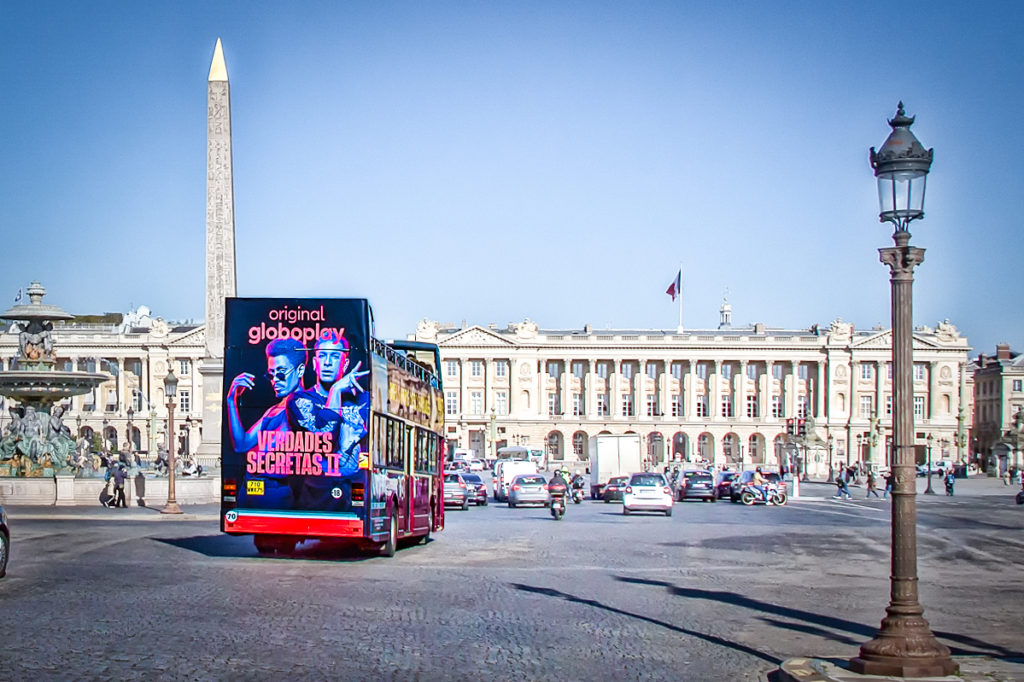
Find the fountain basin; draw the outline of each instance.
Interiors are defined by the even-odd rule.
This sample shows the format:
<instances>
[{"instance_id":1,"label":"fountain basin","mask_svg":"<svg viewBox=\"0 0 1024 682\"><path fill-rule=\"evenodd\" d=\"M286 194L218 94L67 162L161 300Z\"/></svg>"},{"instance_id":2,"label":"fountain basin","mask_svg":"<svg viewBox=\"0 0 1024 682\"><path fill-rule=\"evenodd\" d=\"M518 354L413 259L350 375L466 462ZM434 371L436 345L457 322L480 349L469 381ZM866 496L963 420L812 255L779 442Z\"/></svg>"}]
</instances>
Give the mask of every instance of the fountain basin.
<instances>
[{"instance_id":1,"label":"fountain basin","mask_svg":"<svg viewBox=\"0 0 1024 682\"><path fill-rule=\"evenodd\" d=\"M39 402L51 404L72 396L86 394L97 386L110 378L108 374L77 372L53 371L31 371L14 370L0 373L0 395L11 397L23 403Z\"/></svg>"}]
</instances>

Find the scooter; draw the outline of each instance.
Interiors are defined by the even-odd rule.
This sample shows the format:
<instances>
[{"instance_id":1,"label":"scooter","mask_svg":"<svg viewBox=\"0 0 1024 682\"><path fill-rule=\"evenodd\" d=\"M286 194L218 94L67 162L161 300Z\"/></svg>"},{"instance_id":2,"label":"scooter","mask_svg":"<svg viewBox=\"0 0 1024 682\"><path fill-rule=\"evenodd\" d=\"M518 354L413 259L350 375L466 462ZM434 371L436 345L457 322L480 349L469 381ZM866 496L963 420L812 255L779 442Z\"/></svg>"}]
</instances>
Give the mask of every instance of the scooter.
<instances>
[{"instance_id":1,"label":"scooter","mask_svg":"<svg viewBox=\"0 0 1024 682\"><path fill-rule=\"evenodd\" d=\"M565 513L566 502L564 493L553 493L551 497L550 510L551 515L556 521L561 520Z\"/></svg>"},{"instance_id":2,"label":"scooter","mask_svg":"<svg viewBox=\"0 0 1024 682\"><path fill-rule=\"evenodd\" d=\"M584 499L584 493L582 488L574 488L572 492L572 499L575 504L581 504Z\"/></svg>"},{"instance_id":3,"label":"scooter","mask_svg":"<svg viewBox=\"0 0 1024 682\"><path fill-rule=\"evenodd\" d=\"M764 496L752 487L748 487L743 490L740 496L740 501L747 506L751 506L759 502L764 502L767 497L767 505L776 505L780 506L785 505L788 501L788 497L785 492L775 485L770 484L766 486L766 496Z\"/></svg>"},{"instance_id":4,"label":"scooter","mask_svg":"<svg viewBox=\"0 0 1024 682\"><path fill-rule=\"evenodd\" d=\"M1016 499L1016 504L1020 505L1024 505L1024 489L1020 490L1016 495L1015 501Z\"/></svg>"}]
</instances>

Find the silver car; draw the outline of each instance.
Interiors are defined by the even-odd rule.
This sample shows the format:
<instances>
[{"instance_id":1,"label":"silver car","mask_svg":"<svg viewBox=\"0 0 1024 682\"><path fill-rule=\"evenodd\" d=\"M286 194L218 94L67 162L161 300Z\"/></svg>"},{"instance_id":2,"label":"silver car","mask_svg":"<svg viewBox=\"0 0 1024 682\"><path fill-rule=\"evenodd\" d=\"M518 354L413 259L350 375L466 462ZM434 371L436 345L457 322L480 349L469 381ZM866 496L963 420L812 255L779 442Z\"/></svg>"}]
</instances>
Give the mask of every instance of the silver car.
<instances>
[{"instance_id":1,"label":"silver car","mask_svg":"<svg viewBox=\"0 0 1024 682\"><path fill-rule=\"evenodd\" d=\"M521 474L514 477L509 488L508 497L508 507L513 508L519 505L530 504L539 504L547 507L549 500L546 478L539 474Z\"/></svg>"}]
</instances>

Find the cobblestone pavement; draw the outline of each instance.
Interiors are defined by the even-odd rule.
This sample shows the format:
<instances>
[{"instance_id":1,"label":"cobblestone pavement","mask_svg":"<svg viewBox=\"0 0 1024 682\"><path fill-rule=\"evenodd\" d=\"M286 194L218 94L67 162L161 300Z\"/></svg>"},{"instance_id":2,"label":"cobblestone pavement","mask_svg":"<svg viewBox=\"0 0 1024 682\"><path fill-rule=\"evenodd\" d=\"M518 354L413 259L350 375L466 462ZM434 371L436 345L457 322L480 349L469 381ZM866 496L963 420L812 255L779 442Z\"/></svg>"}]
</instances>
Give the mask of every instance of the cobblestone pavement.
<instances>
[{"instance_id":1,"label":"cobblestone pavement","mask_svg":"<svg viewBox=\"0 0 1024 682\"><path fill-rule=\"evenodd\" d=\"M218 679L467 680L608 679L755 680L790 656L851 656L875 632L888 601L888 503L800 500L782 508L692 502L676 505L674 516L621 515L619 505L588 501L571 506L564 521L555 523L544 509L512 509L497 505L447 513L448 527L427 544L402 549L394 559L369 557L306 542L289 558L260 558L249 539L219 534L214 507L187 508L187 519L167 519L147 510L8 508L13 538L9 576L0 582L0 678L11 680L68 679ZM1024 512L1009 495L919 499L919 566L922 602L933 628L958 655L1022 656Z\"/></svg>"}]
</instances>

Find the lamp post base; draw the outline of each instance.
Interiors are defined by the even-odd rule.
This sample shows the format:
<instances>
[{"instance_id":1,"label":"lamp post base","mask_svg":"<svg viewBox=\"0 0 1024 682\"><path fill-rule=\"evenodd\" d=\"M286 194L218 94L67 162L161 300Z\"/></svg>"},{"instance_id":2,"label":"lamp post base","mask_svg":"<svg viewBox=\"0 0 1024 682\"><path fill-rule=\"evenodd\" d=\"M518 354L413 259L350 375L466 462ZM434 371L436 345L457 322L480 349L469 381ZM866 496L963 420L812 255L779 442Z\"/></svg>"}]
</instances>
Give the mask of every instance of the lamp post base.
<instances>
[{"instance_id":1,"label":"lamp post base","mask_svg":"<svg viewBox=\"0 0 1024 682\"><path fill-rule=\"evenodd\" d=\"M173 501L169 501L160 511L160 513L165 514L184 514L177 503Z\"/></svg>"},{"instance_id":2,"label":"lamp post base","mask_svg":"<svg viewBox=\"0 0 1024 682\"><path fill-rule=\"evenodd\" d=\"M850 669L854 672L866 675L909 677L938 677L951 675L959 672L959 665L952 658L950 650L934 637L926 620L922 616L888 615L882 622L882 626L876 638L862 645L859 656L850 660Z\"/></svg>"}]
</instances>

